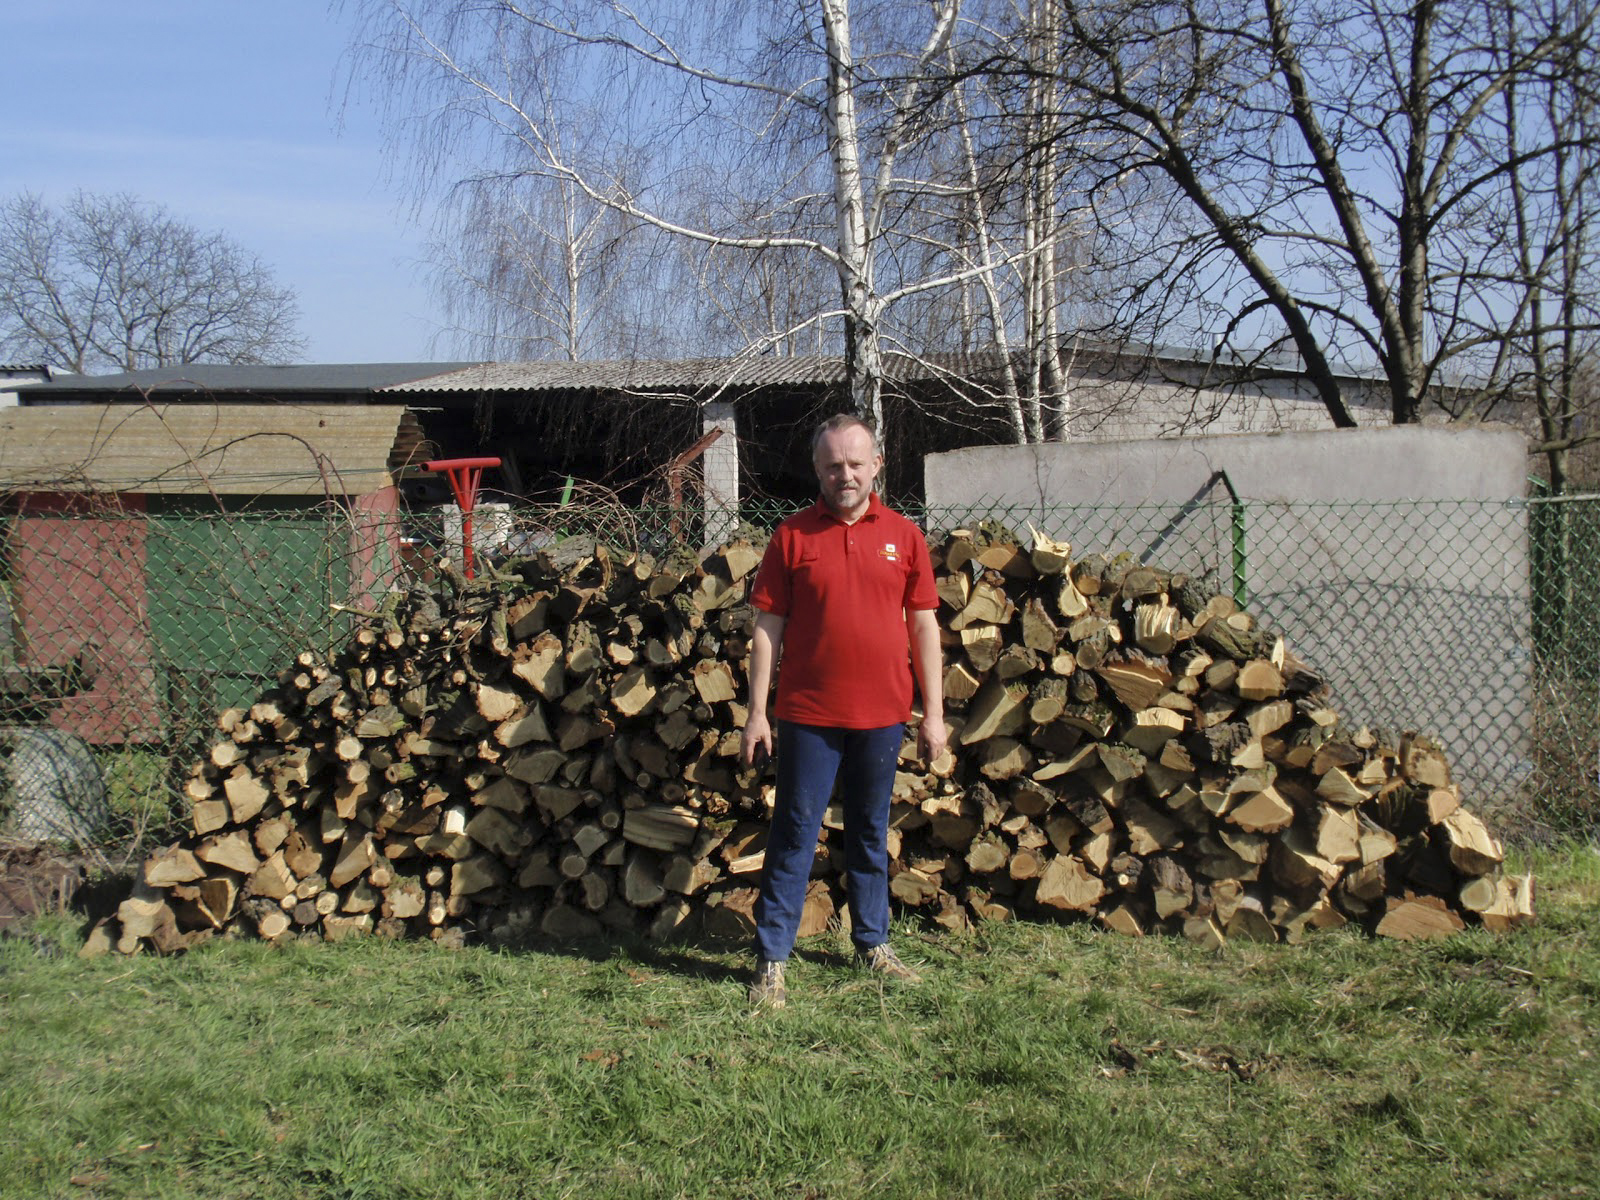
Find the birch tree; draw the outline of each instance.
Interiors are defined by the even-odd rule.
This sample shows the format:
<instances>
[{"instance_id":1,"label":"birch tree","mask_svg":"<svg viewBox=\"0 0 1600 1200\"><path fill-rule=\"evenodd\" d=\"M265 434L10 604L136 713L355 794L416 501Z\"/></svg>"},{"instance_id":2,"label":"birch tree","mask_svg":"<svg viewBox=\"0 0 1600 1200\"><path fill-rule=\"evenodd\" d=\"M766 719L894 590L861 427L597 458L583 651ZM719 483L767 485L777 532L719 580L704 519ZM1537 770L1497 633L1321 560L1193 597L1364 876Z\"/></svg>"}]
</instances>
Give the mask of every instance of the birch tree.
<instances>
[{"instance_id":1,"label":"birch tree","mask_svg":"<svg viewBox=\"0 0 1600 1200\"><path fill-rule=\"evenodd\" d=\"M435 184L475 156L491 158L497 171L557 182L624 218L717 254L800 254L823 264L837 280L838 300L803 321L839 323L852 407L882 427L884 371L880 341L885 320L897 301L953 284L951 273L906 278L894 250L906 199L935 185L917 173L925 133L921 120L942 78L939 67L957 29L960 0L940 0L922 10L890 2L870 6L865 35L849 0L783 0L695 12L667 2L631 9L609 2L526 5L509 1L472 5L441 0L366 0L356 67L382 77L400 117L419 135L414 147ZM727 186L731 219L717 220L684 204L683 179L703 189L712 179ZM649 180L628 179L616 167L647 146L656 172ZM562 133L577 124L612 131L603 145L571 146ZM539 86L554 71L574 86L564 91Z\"/></svg>"},{"instance_id":2,"label":"birch tree","mask_svg":"<svg viewBox=\"0 0 1600 1200\"><path fill-rule=\"evenodd\" d=\"M546 180L479 180L459 192L443 233L430 246L436 289L444 299L456 343L471 357L504 360L651 357L671 354L670 277L669 255L654 236L569 184Z\"/></svg>"},{"instance_id":3,"label":"birch tree","mask_svg":"<svg viewBox=\"0 0 1600 1200\"><path fill-rule=\"evenodd\" d=\"M1045 0L985 4L970 0L961 11L973 34L953 42L928 95L938 98L919 117L925 135L921 168L928 183L898 220L907 232L895 252L898 262L915 261L915 273L928 278L946 277L953 285L925 290L903 304L893 339L896 351L918 361L928 377L945 379L958 402L948 414L972 420L976 431L1022 443L1068 437L1072 407L1063 357L1063 317L1069 280L1077 269L1075 199L1060 172L1071 151L1058 131L1060 79L1053 65L1060 46L1053 5ZM984 56L993 52L974 31L996 37L1002 70L992 71ZM1022 70L1003 60L1014 53Z\"/></svg>"}]
</instances>

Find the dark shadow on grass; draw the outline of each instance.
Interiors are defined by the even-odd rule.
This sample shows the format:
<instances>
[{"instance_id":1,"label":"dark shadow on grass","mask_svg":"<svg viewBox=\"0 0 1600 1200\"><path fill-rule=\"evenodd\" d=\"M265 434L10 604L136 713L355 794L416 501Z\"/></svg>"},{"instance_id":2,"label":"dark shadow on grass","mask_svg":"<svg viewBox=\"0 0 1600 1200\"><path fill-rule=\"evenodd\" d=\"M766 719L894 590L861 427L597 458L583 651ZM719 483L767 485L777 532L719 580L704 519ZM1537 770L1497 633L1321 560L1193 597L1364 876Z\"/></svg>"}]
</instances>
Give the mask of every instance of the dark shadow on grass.
<instances>
[{"instance_id":1,"label":"dark shadow on grass","mask_svg":"<svg viewBox=\"0 0 1600 1200\"><path fill-rule=\"evenodd\" d=\"M754 961L750 942L702 933L692 933L663 941L651 939L639 933L616 931L581 937L558 938L536 933L497 946L508 954L533 953L556 955L601 965L615 961L620 955L642 967L685 978L716 982L748 982ZM852 958L835 950L800 945L794 951L793 958L812 965L837 969L851 965Z\"/></svg>"},{"instance_id":2,"label":"dark shadow on grass","mask_svg":"<svg viewBox=\"0 0 1600 1200\"><path fill-rule=\"evenodd\" d=\"M735 965L720 960L740 952L736 944L709 938L677 939L671 942L654 941L634 933L610 932L590 936L559 938L537 933L503 943L493 947L509 954L535 953L559 956L601 965L615 961L621 956L643 967L688 978L715 982L745 978L749 968L743 964Z\"/></svg>"}]
</instances>

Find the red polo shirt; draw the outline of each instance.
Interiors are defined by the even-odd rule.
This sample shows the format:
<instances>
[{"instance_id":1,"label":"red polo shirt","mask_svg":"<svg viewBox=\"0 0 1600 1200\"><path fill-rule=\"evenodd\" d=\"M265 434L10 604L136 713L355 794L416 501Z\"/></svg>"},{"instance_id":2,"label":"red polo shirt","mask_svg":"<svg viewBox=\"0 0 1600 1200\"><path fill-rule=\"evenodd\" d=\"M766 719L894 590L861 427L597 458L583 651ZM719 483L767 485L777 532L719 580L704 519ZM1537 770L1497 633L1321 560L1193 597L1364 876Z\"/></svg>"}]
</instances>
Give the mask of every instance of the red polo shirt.
<instances>
[{"instance_id":1,"label":"red polo shirt","mask_svg":"<svg viewBox=\"0 0 1600 1200\"><path fill-rule=\"evenodd\" d=\"M915 524L886 507L874 492L866 513L852 526L840 521L822 500L784 521L773 534L750 595L754 607L786 618L774 710L776 717L805 724L856 729L880 728L909 719L913 693L907 624L907 610L936 609L938 601L925 537Z\"/></svg>"}]
</instances>

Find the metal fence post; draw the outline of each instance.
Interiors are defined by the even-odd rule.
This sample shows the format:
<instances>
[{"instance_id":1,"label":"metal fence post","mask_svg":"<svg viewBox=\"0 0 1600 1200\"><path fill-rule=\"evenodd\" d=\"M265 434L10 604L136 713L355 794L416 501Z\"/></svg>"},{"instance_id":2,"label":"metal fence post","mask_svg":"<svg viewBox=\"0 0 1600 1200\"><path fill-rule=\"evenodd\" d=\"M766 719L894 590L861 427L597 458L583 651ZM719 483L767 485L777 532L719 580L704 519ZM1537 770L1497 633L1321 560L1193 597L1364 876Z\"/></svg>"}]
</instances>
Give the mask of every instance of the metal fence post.
<instances>
[{"instance_id":1,"label":"metal fence post","mask_svg":"<svg viewBox=\"0 0 1600 1200\"><path fill-rule=\"evenodd\" d=\"M1247 573L1246 508L1226 470L1218 470L1215 477L1225 488L1230 498L1231 584L1231 597L1242 609L1248 605L1249 597Z\"/></svg>"}]
</instances>

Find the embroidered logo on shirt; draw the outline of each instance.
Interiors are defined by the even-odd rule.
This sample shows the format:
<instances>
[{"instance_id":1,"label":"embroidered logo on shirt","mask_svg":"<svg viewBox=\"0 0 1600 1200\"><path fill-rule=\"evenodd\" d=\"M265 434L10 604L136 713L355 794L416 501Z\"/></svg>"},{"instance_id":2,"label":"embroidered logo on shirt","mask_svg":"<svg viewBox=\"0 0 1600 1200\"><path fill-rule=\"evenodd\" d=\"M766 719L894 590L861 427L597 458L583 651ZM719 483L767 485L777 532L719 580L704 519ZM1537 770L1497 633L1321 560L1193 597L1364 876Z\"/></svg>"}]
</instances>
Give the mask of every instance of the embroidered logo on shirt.
<instances>
[{"instance_id":1,"label":"embroidered logo on shirt","mask_svg":"<svg viewBox=\"0 0 1600 1200\"><path fill-rule=\"evenodd\" d=\"M887 543L878 551L888 562L897 562L898 560L896 544L892 543Z\"/></svg>"}]
</instances>

